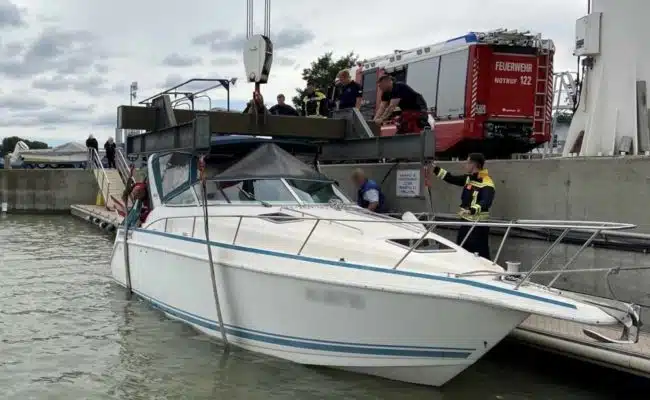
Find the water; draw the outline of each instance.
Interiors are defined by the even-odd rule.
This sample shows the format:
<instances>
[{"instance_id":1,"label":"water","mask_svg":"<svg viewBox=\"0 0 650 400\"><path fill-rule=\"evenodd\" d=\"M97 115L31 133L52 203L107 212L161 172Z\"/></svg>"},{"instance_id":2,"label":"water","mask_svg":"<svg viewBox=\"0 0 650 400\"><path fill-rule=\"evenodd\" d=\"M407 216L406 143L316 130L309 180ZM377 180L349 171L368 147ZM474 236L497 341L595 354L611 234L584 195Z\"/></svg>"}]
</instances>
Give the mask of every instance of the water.
<instances>
[{"instance_id":1,"label":"water","mask_svg":"<svg viewBox=\"0 0 650 400\"><path fill-rule=\"evenodd\" d=\"M225 357L219 344L180 323L172 321L139 300L126 300L124 291L110 282L108 261L113 239L94 227L68 216L39 216L11 215L0 220L0 399L243 399L247 400L266 399L472 399L617 399L624 392L636 391L649 392L649 381L534 350L512 342L499 345L489 355L441 389L405 384L372 377L322 368L310 368L238 350Z\"/></svg>"}]
</instances>

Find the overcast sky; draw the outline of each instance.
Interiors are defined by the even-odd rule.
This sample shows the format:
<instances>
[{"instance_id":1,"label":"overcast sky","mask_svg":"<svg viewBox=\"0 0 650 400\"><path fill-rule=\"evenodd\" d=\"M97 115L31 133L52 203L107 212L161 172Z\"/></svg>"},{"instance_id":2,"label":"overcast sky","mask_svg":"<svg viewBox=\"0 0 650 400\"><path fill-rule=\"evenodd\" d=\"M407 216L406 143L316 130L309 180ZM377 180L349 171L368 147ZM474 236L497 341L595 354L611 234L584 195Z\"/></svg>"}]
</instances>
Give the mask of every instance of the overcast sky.
<instances>
[{"instance_id":1,"label":"overcast sky","mask_svg":"<svg viewBox=\"0 0 650 400\"><path fill-rule=\"evenodd\" d=\"M169 0L0 0L0 138L12 135L58 143L73 140L84 140L91 131L102 141L114 134L116 107L129 102L129 85L133 80L139 83L139 100L190 78L242 78L244 74L241 56L246 24L245 2L241 0L195 0L188 2ZM271 35L276 48L270 83L262 90L269 101L280 91L290 98L303 83L300 78L301 69L329 49L340 55L353 51L366 58L384 54L398 48L409 48L433 43L473 31L489 30L502 27L540 32L554 40L557 48L555 71L575 69L575 59L571 56L575 20L586 13L586 0L409 0L401 3L387 0L317 1L273 0L272 5ZM234 105L240 105L252 92L251 84L241 83L230 92ZM225 105L225 90L212 90L212 107ZM256 24L263 26L263 1L256 0Z\"/></svg>"}]
</instances>

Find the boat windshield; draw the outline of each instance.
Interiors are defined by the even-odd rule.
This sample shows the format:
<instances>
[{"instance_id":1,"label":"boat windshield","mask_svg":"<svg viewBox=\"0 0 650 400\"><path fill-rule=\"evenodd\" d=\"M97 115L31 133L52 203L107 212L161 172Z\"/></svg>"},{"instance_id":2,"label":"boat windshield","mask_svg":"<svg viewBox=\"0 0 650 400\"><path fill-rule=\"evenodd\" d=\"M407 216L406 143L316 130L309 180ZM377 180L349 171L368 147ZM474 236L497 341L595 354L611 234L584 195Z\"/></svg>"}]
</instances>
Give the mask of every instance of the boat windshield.
<instances>
[{"instance_id":1,"label":"boat windshield","mask_svg":"<svg viewBox=\"0 0 650 400\"><path fill-rule=\"evenodd\" d=\"M332 200L338 200L349 204L349 200L328 181L273 179L247 179L234 181L221 181L211 180L206 182L206 196L209 204L248 204L252 203L273 204L326 204ZM202 204L202 194L200 183L195 183L194 189L201 204Z\"/></svg>"}]
</instances>

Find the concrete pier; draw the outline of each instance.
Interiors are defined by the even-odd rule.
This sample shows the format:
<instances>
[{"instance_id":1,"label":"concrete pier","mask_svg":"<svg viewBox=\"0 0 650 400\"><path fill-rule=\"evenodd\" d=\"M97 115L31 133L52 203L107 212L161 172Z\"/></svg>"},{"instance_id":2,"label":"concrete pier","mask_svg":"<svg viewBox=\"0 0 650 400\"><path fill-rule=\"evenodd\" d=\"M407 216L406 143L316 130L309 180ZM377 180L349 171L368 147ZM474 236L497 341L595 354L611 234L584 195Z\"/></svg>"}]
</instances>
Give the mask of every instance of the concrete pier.
<instances>
[{"instance_id":1,"label":"concrete pier","mask_svg":"<svg viewBox=\"0 0 650 400\"><path fill-rule=\"evenodd\" d=\"M611 157L525 160L489 160L486 166L495 182L497 193L491 214L494 218L511 219L599 220L633 223L639 225L638 232L650 233L650 214L646 211L650 202L650 157ZM357 195L349 176L354 167L362 167L369 176L382 186L390 207L398 211L430 212L426 198L397 198L396 193L396 169L419 169L419 163L400 163L396 167L391 163L381 164L355 165L346 164L322 166L322 171L331 178L336 179L349 195ZM435 213L456 213L459 203L460 188L446 184L434 177L432 188L433 206ZM454 173L462 173L462 162L439 162L440 166Z\"/></svg>"},{"instance_id":2,"label":"concrete pier","mask_svg":"<svg viewBox=\"0 0 650 400\"><path fill-rule=\"evenodd\" d=\"M8 212L23 211L36 211L69 212L71 205L76 204L95 204L98 191L97 183L93 175L90 171L79 169L0 169L0 203L4 202L8 203Z\"/></svg>"}]
</instances>

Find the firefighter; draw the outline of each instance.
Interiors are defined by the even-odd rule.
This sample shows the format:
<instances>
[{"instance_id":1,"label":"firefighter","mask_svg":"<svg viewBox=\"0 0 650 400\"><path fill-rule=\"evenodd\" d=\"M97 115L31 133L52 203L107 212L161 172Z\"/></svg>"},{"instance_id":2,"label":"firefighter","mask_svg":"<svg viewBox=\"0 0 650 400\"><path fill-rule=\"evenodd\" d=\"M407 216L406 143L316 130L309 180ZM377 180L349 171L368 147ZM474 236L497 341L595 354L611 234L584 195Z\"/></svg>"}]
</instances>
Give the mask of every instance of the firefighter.
<instances>
[{"instance_id":1,"label":"firefighter","mask_svg":"<svg viewBox=\"0 0 650 400\"><path fill-rule=\"evenodd\" d=\"M428 120L427 105L422 95L404 83L398 82L394 82L392 77L388 75L384 75L378 79L378 84L379 88L382 92L382 101L373 121L380 125L390 118L391 114L399 107L401 111L400 120L396 134L413 133L420 133L425 127L430 126Z\"/></svg>"},{"instance_id":2,"label":"firefighter","mask_svg":"<svg viewBox=\"0 0 650 400\"><path fill-rule=\"evenodd\" d=\"M471 153L468 158L465 165L465 175L452 175L444 169L438 166L434 166L433 173L445 182L458 186L462 186L461 200L459 216L466 221L486 221L489 217L489 210L495 196L495 186L485 167L485 157L479 153ZM463 245L463 248L484 258L490 259L489 242L489 227L476 225ZM457 238L457 244L461 244L472 227L471 225L460 226Z\"/></svg>"},{"instance_id":3,"label":"firefighter","mask_svg":"<svg viewBox=\"0 0 650 400\"><path fill-rule=\"evenodd\" d=\"M328 99L321 91L317 90L314 83L309 81L304 92L304 96L302 100L303 104L303 116L308 117L313 117L326 118L328 115Z\"/></svg>"}]
</instances>

